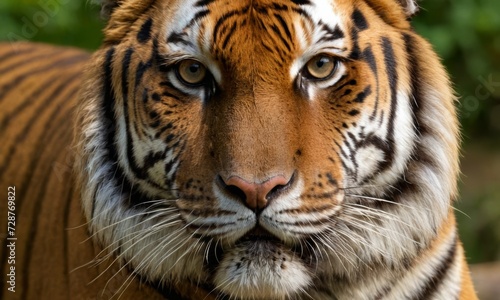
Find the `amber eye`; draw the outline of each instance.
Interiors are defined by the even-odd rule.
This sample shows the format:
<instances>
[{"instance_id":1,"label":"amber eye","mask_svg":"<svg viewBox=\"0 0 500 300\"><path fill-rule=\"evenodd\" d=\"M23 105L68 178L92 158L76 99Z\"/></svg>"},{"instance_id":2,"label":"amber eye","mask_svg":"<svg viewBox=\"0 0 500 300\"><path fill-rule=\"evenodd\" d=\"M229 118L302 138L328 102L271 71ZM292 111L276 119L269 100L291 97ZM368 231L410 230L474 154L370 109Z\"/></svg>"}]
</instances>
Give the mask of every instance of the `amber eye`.
<instances>
[{"instance_id":1,"label":"amber eye","mask_svg":"<svg viewBox=\"0 0 500 300\"><path fill-rule=\"evenodd\" d=\"M337 64L335 59L332 56L324 55L317 55L307 62L306 67L306 75L312 79L322 80L327 78L333 74L336 69Z\"/></svg>"},{"instance_id":2,"label":"amber eye","mask_svg":"<svg viewBox=\"0 0 500 300\"><path fill-rule=\"evenodd\" d=\"M176 72L179 79L188 85L199 85L203 83L207 74L207 69L203 64L198 61L191 59L186 59L177 64Z\"/></svg>"}]
</instances>

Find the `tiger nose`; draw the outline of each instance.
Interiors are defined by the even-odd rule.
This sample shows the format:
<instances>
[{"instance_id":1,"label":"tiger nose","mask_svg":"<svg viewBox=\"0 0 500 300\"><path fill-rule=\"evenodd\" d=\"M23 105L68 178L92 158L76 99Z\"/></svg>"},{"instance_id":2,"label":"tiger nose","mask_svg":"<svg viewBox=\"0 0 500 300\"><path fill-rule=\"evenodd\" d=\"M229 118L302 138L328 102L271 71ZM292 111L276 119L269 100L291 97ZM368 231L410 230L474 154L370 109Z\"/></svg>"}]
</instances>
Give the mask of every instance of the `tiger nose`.
<instances>
[{"instance_id":1,"label":"tiger nose","mask_svg":"<svg viewBox=\"0 0 500 300\"><path fill-rule=\"evenodd\" d=\"M287 187L291 184L292 178L288 179L281 175L277 175L261 183L255 183L249 182L238 176L232 176L226 180L224 180L225 188L227 191L241 199L245 204L248 207L253 210L261 210L267 206L269 201L274 198Z\"/></svg>"}]
</instances>

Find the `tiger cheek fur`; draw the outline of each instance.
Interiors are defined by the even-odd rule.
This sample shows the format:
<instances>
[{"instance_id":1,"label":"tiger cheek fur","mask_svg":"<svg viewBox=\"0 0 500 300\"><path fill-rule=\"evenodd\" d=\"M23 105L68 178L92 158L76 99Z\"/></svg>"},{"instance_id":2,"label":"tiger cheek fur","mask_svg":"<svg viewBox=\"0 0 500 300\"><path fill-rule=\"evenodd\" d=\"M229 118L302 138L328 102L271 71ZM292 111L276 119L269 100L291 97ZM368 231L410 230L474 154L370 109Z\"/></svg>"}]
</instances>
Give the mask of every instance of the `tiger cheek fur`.
<instances>
[{"instance_id":1,"label":"tiger cheek fur","mask_svg":"<svg viewBox=\"0 0 500 300\"><path fill-rule=\"evenodd\" d=\"M216 294L235 299L302 299L308 295L316 299L404 298L410 295L457 295L458 254L464 256L454 234L454 218L449 203L455 196L457 169L457 127L449 81L429 46L411 30L403 8L394 1L190 1L127 1L114 5L104 43L88 68L76 133L77 149L81 155L76 167L82 187L83 207L97 240L143 279L154 283L175 285L179 282L201 283ZM432 276L445 262L450 274L440 291ZM334 64L329 75L316 77L329 63ZM431 258L420 268L415 266L422 257Z\"/></svg>"}]
</instances>

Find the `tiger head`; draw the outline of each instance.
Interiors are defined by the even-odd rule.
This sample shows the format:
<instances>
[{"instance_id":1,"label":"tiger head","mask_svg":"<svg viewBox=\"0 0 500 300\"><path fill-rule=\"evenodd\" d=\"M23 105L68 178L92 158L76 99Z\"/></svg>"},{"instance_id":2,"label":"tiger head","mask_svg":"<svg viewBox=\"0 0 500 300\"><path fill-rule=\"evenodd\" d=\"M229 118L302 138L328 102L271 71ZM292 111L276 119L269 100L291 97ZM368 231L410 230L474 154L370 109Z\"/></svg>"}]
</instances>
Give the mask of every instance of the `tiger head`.
<instances>
[{"instance_id":1,"label":"tiger head","mask_svg":"<svg viewBox=\"0 0 500 300\"><path fill-rule=\"evenodd\" d=\"M455 197L457 169L457 124L448 77L430 46L412 30L407 18L417 10L411 0L257 0L234 1L212 0L117 0L104 2L103 8L109 19L102 48L96 52L87 70L77 122L76 142L80 157L77 166L84 210L92 233L109 252L148 282L170 285L188 281L212 288L214 293L236 299L326 298L356 289L360 291L404 268L428 246L449 214L450 201Z\"/></svg>"}]
</instances>

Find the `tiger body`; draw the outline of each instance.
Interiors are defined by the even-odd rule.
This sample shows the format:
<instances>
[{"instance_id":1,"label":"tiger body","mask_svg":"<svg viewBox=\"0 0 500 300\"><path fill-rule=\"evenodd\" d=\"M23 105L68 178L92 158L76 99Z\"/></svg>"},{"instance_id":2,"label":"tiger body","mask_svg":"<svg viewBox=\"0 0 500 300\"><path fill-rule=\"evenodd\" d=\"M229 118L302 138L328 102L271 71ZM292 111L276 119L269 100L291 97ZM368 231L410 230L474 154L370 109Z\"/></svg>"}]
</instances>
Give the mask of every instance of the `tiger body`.
<instances>
[{"instance_id":1,"label":"tiger body","mask_svg":"<svg viewBox=\"0 0 500 300\"><path fill-rule=\"evenodd\" d=\"M416 10L413 1L377 0L255 1L183 0L104 1L103 7L110 15L103 46L91 56L74 50L24 44L14 52L9 44L1 47L0 69L10 71L0 79L2 110L2 184L18 184L19 253L23 259L18 279L30 288L21 293L20 299L31 299L30 293L64 299L74 295L88 298L98 292L105 298L146 298L227 299L475 299L451 204L457 196L459 132L452 91L447 75L428 43L412 30L406 18ZM4 271L8 271L7 252L2 252ZM40 251L30 253L31 245L42 245ZM96 244L80 242L90 237Z\"/></svg>"}]
</instances>

